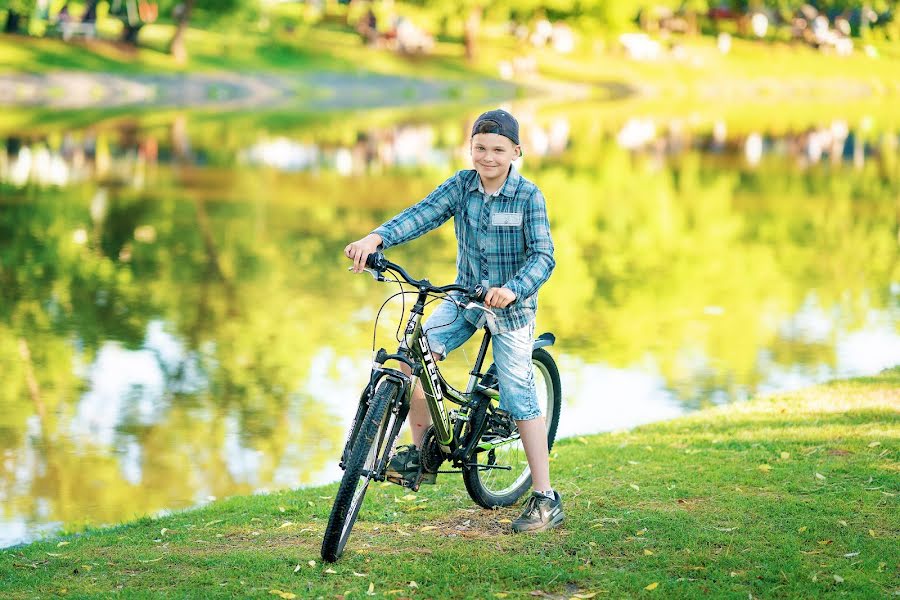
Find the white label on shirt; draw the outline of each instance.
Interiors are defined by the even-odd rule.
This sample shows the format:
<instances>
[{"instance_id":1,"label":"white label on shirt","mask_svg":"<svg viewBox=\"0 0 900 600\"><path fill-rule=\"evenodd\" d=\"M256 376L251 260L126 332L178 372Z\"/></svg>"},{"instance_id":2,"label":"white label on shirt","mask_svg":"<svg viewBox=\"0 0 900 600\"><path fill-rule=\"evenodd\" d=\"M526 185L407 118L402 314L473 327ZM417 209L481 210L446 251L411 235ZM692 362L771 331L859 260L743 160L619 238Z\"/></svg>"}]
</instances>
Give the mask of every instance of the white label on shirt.
<instances>
[{"instance_id":1,"label":"white label on shirt","mask_svg":"<svg viewBox=\"0 0 900 600\"><path fill-rule=\"evenodd\" d=\"M523 221L523 217L522 213L499 213L493 213L491 223L494 226L521 226Z\"/></svg>"}]
</instances>

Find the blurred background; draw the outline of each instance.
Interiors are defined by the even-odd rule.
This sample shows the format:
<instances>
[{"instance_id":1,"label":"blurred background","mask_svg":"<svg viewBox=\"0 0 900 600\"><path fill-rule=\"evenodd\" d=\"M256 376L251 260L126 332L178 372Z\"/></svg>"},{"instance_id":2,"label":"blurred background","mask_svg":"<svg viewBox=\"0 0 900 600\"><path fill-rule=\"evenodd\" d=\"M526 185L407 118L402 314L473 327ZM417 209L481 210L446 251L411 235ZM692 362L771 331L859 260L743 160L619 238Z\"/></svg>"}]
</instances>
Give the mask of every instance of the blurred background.
<instances>
[{"instance_id":1,"label":"blurred background","mask_svg":"<svg viewBox=\"0 0 900 600\"><path fill-rule=\"evenodd\" d=\"M565 390L560 433L567 436L614 430L842 376L870 374L900 362L900 26L896 1L755 2L600 0L274 2L261 0L110 1L0 0L0 394L0 548L50 534L188 507L226 496L324 483L338 479L337 458L375 347L395 348L400 302L390 302L374 327L378 307L397 288L348 273L342 248L423 196L458 169L469 168L468 133L478 113L501 105L520 118L525 156L517 165L547 196L558 266L541 295L537 332L553 331ZM455 277L453 229L447 226L388 254L414 275L447 284ZM467 345L447 362L445 375L462 387L475 348Z\"/></svg>"}]
</instances>

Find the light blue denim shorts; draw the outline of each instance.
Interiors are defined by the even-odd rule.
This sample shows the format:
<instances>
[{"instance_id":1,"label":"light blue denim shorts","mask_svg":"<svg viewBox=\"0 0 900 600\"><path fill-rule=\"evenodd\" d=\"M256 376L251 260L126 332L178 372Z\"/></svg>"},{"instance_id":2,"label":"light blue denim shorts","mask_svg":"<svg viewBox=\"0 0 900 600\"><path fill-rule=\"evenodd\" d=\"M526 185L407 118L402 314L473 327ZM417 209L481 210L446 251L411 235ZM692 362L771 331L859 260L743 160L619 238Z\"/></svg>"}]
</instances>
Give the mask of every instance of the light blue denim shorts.
<instances>
[{"instance_id":1,"label":"light blue denim shorts","mask_svg":"<svg viewBox=\"0 0 900 600\"><path fill-rule=\"evenodd\" d=\"M531 357L535 324L531 323L516 330L493 335L492 340L494 359L497 368L500 390L500 408L509 412L515 420L530 420L542 415L538 402ZM461 310L450 301L443 301L426 321L423 328L433 353L438 354L442 360L451 352L463 344L476 332L477 328L464 318Z\"/></svg>"}]
</instances>

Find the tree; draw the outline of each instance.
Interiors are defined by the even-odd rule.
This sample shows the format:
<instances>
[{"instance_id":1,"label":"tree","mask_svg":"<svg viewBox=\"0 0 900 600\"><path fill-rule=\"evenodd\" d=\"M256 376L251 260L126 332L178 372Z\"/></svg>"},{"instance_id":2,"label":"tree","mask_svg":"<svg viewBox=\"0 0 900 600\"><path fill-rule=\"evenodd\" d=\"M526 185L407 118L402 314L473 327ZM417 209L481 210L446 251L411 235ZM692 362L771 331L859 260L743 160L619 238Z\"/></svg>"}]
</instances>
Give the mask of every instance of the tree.
<instances>
[{"instance_id":1,"label":"tree","mask_svg":"<svg viewBox=\"0 0 900 600\"><path fill-rule=\"evenodd\" d=\"M177 5L175 14L176 24L176 29L169 47L170 52L176 61L180 64L186 63L188 57L185 42L185 36L189 21L197 0L186 0L178 5Z\"/></svg>"},{"instance_id":2,"label":"tree","mask_svg":"<svg viewBox=\"0 0 900 600\"><path fill-rule=\"evenodd\" d=\"M136 45L140 30L148 23L154 22L158 16L159 4L146 0L113 0L110 3L109 14L119 19L123 24L121 41L128 44Z\"/></svg>"},{"instance_id":3,"label":"tree","mask_svg":"<svg viewBox=\"0 0 900 600\"><path fill-rule=\"evenodd\" d=\"M186 46L186 34L192 18L197 15L202 15L205 21L215 21L235 13L251 15L256 7L256 0L185 0L174 5L172 11L175 21L176 29L168 49L178 63L183 64L188 60L188 52Z\"/></svg>"},{"instance_id":4,"label":"tree","mask_svg":"<svg viewBox=\"0 0 900 600\"><path fill-rule=\"evenodd\" d=\"M31 13L34 8L34 0L8 0L6 1L0 1L0 9L5 8L7 11L7 18L3 30L4 33L15 33L19 31L21 22L27 15Z\"/></svg>"}]
</instances>

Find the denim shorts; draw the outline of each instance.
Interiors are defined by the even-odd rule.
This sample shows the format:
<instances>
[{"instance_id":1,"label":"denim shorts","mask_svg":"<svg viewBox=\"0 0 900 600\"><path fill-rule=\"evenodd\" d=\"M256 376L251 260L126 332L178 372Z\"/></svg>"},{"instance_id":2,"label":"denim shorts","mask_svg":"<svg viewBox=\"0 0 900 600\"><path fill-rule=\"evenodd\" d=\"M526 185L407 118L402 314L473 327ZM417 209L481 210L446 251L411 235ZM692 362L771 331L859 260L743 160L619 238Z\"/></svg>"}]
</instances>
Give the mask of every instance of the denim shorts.
<instances>
[{"instance_id":1,"label":"denim shorts","mask_svg":"<svg viewBox=\"0 0 900 600\"><path fill-rule=\"evenodd\" d=\"M541 416L541 410L538 403L531 357L535 325L533 321L524 327L508 332L493 335L492 339L494 358L497 369L500 391L500 408L509 412L515 420L529 420ZM477 328L464 318L461 310L450 301L443 301L426 321L423 328L432 351L443 360L447 354L462 345L476 332Z\"/></svg>"}]
</instances>

